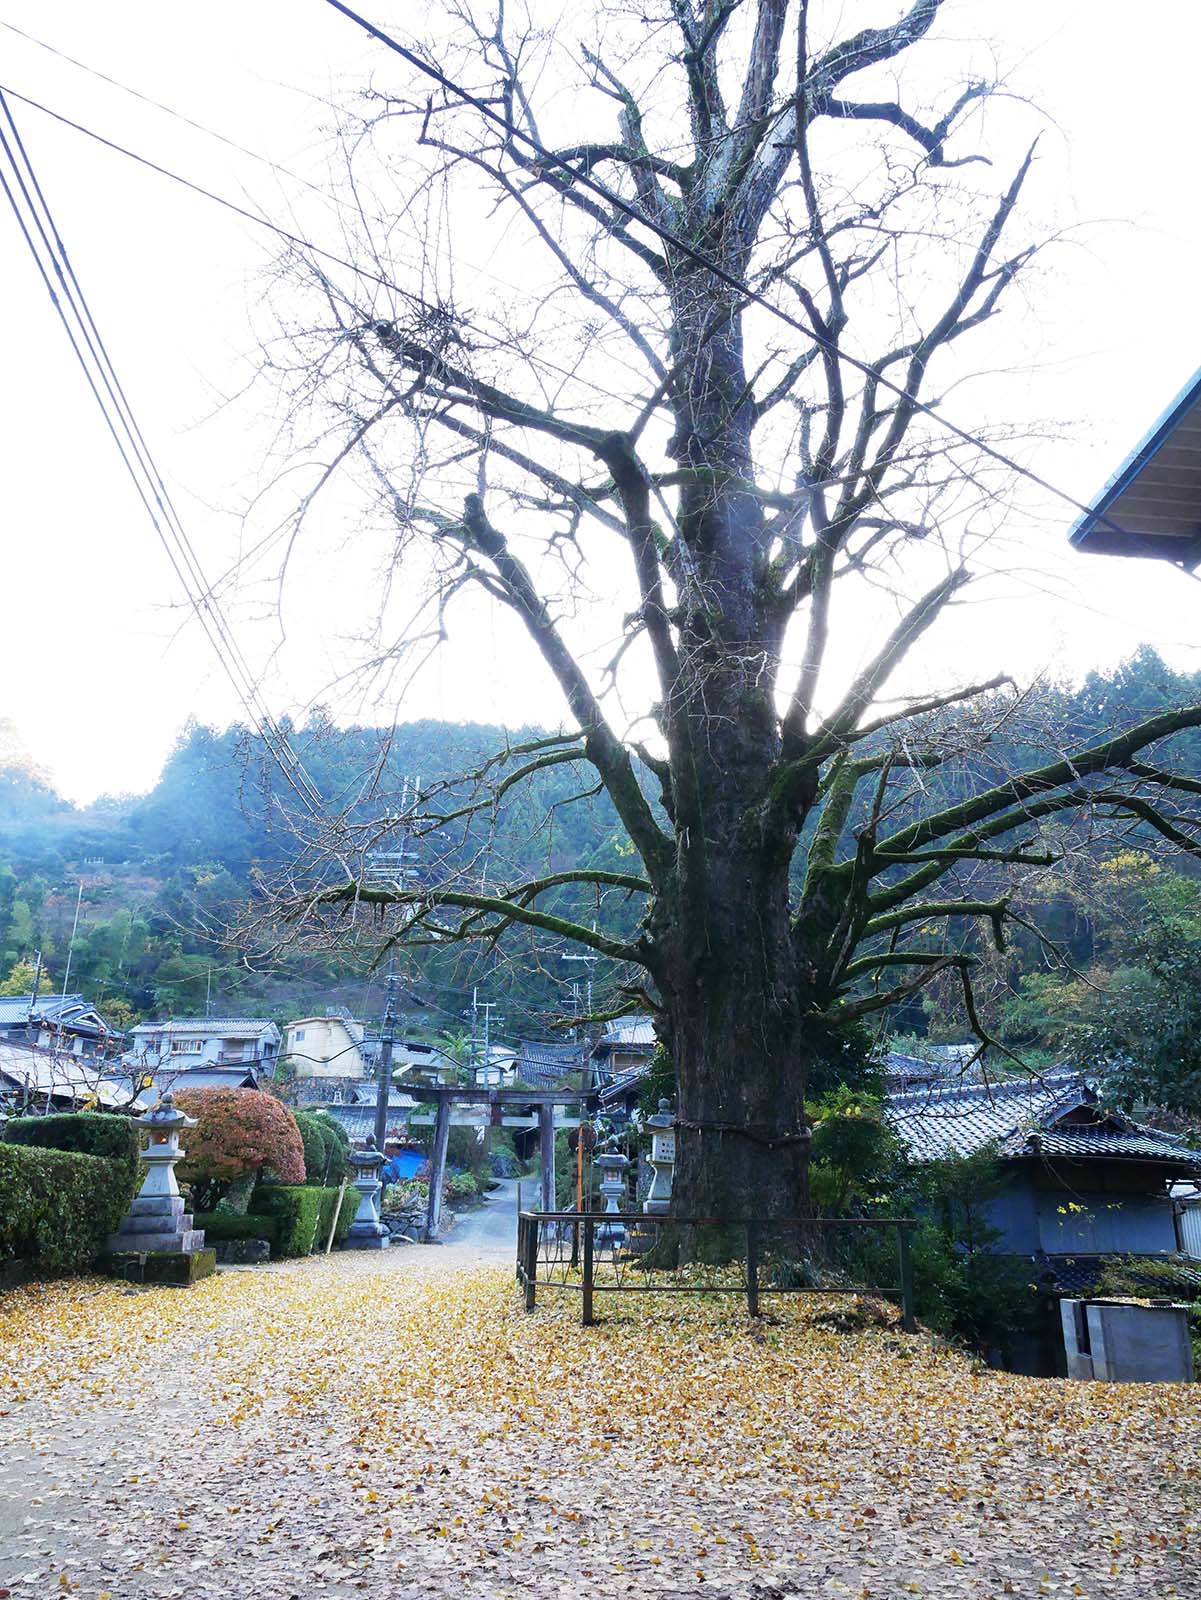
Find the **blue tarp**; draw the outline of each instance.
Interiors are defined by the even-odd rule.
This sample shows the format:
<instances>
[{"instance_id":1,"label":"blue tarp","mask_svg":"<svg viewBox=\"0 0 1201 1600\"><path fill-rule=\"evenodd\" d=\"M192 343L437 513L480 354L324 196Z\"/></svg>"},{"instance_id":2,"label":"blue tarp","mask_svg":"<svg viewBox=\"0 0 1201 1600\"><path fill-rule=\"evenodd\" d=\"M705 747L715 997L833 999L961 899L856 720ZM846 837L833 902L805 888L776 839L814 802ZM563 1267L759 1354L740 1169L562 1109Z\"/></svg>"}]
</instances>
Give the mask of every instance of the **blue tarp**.
<instances>
[{"instance_id":1,"label":"blue tarp","mask_svg":"<svg viewBox=\"0 0 1201 1600\"><path fill-rule=\"evenodd\" d=\"M425 1156L419 1152L406 1150L393 1154L386 1165L384 1173L385 1182L403 1182L415 1177L427 1165Z\"/></svg>"}]
</instances>

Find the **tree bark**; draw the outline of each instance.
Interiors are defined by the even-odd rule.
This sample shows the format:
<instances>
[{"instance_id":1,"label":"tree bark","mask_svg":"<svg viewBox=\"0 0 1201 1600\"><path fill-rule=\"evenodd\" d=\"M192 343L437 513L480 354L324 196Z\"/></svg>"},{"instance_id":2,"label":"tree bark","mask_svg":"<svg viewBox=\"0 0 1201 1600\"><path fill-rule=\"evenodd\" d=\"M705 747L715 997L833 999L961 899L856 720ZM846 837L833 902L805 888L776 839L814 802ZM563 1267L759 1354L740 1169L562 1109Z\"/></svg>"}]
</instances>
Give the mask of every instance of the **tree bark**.
<instances>
[{"instance_id":1,"label":"tree bark","mask_svg":"<svg viewBox=\"0 0 1201 1600\"><path fill-rule=\"evenodd\" d=\"M676 920L666 973L665 1024L678 1085L677 1160L673 1184L673 1209L678 1215L729 1219L806 1216L809 1207L807 1173L809 1137L804 1111L807 1053L806 986L799 981L788 907L787 863L766 860L761 847L723 855L709 848L701 918L695 915L699 895L693 894L694 915Z\"/></svg>"}]
</instances>

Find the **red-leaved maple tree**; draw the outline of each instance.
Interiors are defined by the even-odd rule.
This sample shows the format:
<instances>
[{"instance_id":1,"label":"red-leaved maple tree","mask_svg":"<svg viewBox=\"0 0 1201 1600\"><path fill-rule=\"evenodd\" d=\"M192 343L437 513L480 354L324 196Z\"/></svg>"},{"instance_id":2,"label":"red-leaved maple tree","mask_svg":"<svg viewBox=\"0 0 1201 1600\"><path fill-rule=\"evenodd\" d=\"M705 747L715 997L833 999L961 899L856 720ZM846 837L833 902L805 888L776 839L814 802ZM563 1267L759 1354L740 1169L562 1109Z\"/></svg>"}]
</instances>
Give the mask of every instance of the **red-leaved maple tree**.
<instances>
[{"instance_id":1,"label":"red-leaved maple tree","mask_svg":"<svg viewBox=\"0 0 1201 1600\"><path fill-rule=\"evenodd\" d=\"M303 1147L297 1124L288 1109L271 1095L251 1089L195 1088L181 1091L173 1097L175 1105L199 1121L196 1127L185 1132L181 1141L187 1153L178 1170L181 1180L193 1184L208 1204L221 1197L227 1207L245 1211L255 1182L262 1175L280 1183L303 1184L305 1173Z\"/></svg>"}]
</instances>

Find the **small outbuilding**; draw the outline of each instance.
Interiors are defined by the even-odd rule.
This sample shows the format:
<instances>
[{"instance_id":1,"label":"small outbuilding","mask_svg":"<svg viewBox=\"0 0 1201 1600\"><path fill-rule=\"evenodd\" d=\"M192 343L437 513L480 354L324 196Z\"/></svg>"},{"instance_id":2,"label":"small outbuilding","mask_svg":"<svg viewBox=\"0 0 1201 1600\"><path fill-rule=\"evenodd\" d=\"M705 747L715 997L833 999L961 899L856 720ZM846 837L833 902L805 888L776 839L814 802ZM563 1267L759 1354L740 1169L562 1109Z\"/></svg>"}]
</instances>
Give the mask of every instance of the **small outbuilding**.
<instances>
[{"instance_id":1,"label":"small outbuilding","mask_svg":"<svg viewBox=\"0 0 1201 1600\"><path fill-rule=\"evenodd\" d=\"M1089 1078L1074 1069L1060 1069L1038 1076L991 1083L935 1083L887 1096L885 1113L913 1159L921 1163L993 1149L1006 1177L1001 1189L985 1204L986 1222L998 1234L992 1248L999 1253L1029 1258L1042 1287L1053 1293L1089 1294L1108 1257L1179 1260L1178 1206L1172 1190L1181 1180L1201 1175L1201 1153L1176 1136L1145 1126L1103 1102Z\"/></svg>"}]
</instances>

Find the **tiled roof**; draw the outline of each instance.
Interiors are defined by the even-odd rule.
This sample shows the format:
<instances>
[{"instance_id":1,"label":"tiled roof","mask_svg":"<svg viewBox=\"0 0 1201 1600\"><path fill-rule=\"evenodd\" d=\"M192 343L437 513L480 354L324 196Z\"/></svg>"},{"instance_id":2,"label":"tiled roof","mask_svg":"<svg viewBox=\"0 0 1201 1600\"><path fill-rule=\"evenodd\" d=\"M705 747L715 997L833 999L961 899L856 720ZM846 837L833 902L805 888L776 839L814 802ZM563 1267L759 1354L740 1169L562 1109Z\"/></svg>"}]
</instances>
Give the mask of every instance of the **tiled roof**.
<instances>
[{"instance_id":1,"label":"tiled roof","mask_svg":"<svg viewBox=\"0 0 1201 1600\"><path fill-rule=\"evenodd\" d=\"M102 1030L110 1032L94 1007L79 994L64 996L49 995L39 998L33 1009L33 1016L38 1021L56 1023L93 1033ZM32 1000L32 995L0 998L0 1029L19 1028L25 1025L29 1019Z\"/></svg>"},{"instance_id":2,"label":"tiled roof","mask_svg":"<svg viewBox=\"0 0 1201 1600\"><path fill-rule=\"evenodd\" d=\"M1140 1159L1166 1163L1201 1172L1201 1151L1190 1149L1179 1138L1138 1124L1121 1114L1101 1109L1086 1078L1073 1069L1058 1069L1040 1076L992 1083L937 1083L886 1097L886 1116L918 1161L970 1154L992 1144L1003 1158Z\"/></svg>"},{"instance_id":3,"label":"tiled roof","mask_svg":"<svg viewBox=\"0 0 1201 1600\"><path fill-rule=\"evenodd\" d=\"M185 1068L177 1070L161 1069L151 1074L155 1089L162 1093L190 1088L218 1088L257 1087L258 1079L251 1065L246 1066Z\"/></svg>"},{"instance_id":4,"label":"tiled roof","mask_svg":"<svg viewBox=\"0 0 1201 1600\"><path fill-rule=\"evenodd\" d=\"M249 1036L261 1034L277 1026L271 1020L259 1018L171 1018L161 1022L141 1024L133 1031L138 1034L155 1033L182 1035L195 1034L204 1035Z\"/></svg>"},{"instance_id":5,"label":"tiled roof","mask_svg":"<svg viewBox=\"0 0 1201 1600\"><path fill-rule=\"evenodd\" d=\"M1103 1273L1108 1269L1116 1268L1135 1285L1147 1290L1147 1298L1182 1293L1196 1299L1201 1288L1201 1271L1176 1255L1149 1256L1043 1255L1031 1261L1032 1280L1042 1289L1071 1298L1087 1298L1095 1293Z\"/></svg>"},{"instance_id":6,"label":"tiled roof","mask_svg":"<svg viewBox=\"0 0 1201 1600\"><path fill-rule=\"evenodd\" d=\"M622 1074L612 1080L602 1088L599 1094L599 1102L602 1107L611 1105L622 1099L630 1092L635 1089L646 1074L647 1066L643 1065Z\"/></svg>"},{"instance_id":7,"label":"tiled roof","mask_svg":"<svg viewBox=\"0 0 1201 1600\"><path fill-rule=\"evenodd\" d=\"M886 1085L902 1089L914 1083L925 1083L951 1076L955 1069L945 1059L937 1060L888 1050L881 1061Z\"/></svg>"},{"instance_id":8,"label":"tiled roof","mask_svg":"<svg viewBox=\"0 0 1201 1600\"><path fill-rule=\"evenodd\" d=\"M614 1020L607 1024L598 1042L597 1049L644 1048L653 1050L656 1043L653 1020L650 1015L632 1014Z\"/></svg>"},{"instance_id":9,"label":"tiled roof","mask_svg":"<svg viewBox=\"0 0 1201 1600\"><path fill-rule=\"evenodd\" d=\"M328 1103L322 1106L306 1106L307 1110L319 1109L326 1112L343 1126L353 1141L365 1139L374 1132L375 1118L375 1107L373 1103L352 1105ZM410 1112L415 1108L415 1103L409 1095L399 1099L393 1098L389 1101L388 1114L388 1127L406 1128Z\"/></svg>"},{"instance_id":10,"label":"tiled roof","mask_svg":"<svg viewBox=\"0 0 1201 1600\"><path fill-rule=\"evenodd\" d=\"M90 1062L70 1054L0 1043L0 1094L6 1090L20 1099L23 1093L69 1100L85 1100L93 1096L103 1105L113 1108L128 1105L134 1096L129 1080L105 1074L99 1062Z\"/></svg>"},{"instance_id":11,"label":"tiled roof","mask_svg":"<svg viewBox=\"0 0 1201 1600\"><path fill-rule=\"evenodd\" d=\"M514 1064L516 1076L521 1082L534 1086L553 1087L560 1085L567 1076L580 1073L584 1065L583 1050L578 1044L558 1044L533 1041L522 1041Z\"/></svg>"},{"instance_id":12,"label":"tiled roof","mask_svg":"<svg viewBox=\"0 0 1201 1600\"><path fill-rule=\"evenodd\" d=\"M1178 1163L1188 1169L1201 1171L1201 1150L1191 1149L1174 1136L1128 1122L1127 1128L1061 1126L1050 1130L1018 1133L1003 1147L1003 1154L1016 1156L1037 1155L1066 1158L1090 1158L1096 1156Z\"/></svg>"}]
</instances>

